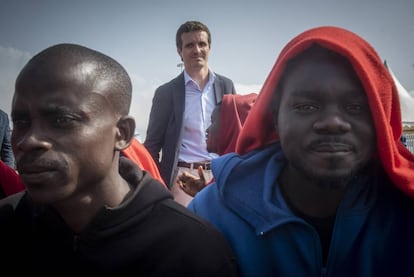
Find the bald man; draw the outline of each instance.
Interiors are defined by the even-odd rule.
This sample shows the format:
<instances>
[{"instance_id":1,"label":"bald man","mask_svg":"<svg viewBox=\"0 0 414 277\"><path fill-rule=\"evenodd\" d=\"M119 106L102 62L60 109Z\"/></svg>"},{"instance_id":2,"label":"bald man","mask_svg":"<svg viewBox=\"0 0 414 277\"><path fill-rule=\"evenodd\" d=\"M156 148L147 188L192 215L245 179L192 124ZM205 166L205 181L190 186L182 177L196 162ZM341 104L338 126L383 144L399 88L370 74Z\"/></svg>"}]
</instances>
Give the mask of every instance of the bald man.
<instances>
[{"instance_id":1,"label":"bald man","mask_svg":"<svg viewBox=\"0 0 414 277\"><path fill-rule=\"evenodd\" d=\"M128 115L131 102L132 85L128 74L120 64L108 56L83 46L71 44L59 44L43 50L28 62L17 77L12 105L12 119L14 127L11 140L18 171L27 188L26 192L19 193L0 202L0 244L2 248L4 267L18 260L22 267L14 268L13 272L28 271L32 273L62 275L103 274L107 275L166 276L232 276L236 275L233 255L228 245L215 229L174 201L171 194L156 180L129 160L120 156L120 152L129 146L134 133L135 121Z\"/></svg>"}]
</instances>

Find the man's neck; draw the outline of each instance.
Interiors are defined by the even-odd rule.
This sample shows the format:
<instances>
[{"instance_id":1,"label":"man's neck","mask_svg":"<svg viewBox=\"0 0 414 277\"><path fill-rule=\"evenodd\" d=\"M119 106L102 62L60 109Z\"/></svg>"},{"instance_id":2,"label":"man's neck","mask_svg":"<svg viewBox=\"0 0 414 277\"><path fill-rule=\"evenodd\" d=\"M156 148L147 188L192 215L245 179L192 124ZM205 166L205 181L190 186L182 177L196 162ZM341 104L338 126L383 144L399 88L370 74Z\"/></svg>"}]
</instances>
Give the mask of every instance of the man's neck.
<instances>
[{"instance_id":1,"label":"man's neck","mask_svg":"<svg viewBox=\"0 0 414 277\"><path fill-rule=\"evenodd\" d=\"M133 189L123 178L118 180L119 185L111 185L107 186L107 189L100 189L105 186L104 184L96 185L97 191L92 191L80 194L61 203L54 204L54 206L66 223L75 233L79 233L89 224L93 217L95 217L96 213L104 207L116 207L121 204L132 191Z\"/></svg>"},{"instance_id":2,"label":"man's neck","mask_svg":"<svg viewBox=\"0 0 414 277\"><path fill-rule=\"evenodd\" d=\"M306 178L302 179L296 175L289 174L284 169L284 171L279 178L279 182L281 186L285 198L288 198L288 202L295 206L293 207L308 216L317 217L325 217L334 215L342 199L346 189L346 186L340 187L323 187L318 184L316 184Z\"/></svg>"},{"instance_id":3,"label":"man's neck","mask_svg":"<svg viewBox=\"0 0 414 277\"><path fill-rule=\"evenodd\" d=\"M186 70L189 76L197 83L201 90L203 90L209 79L209 71L208 67L203 67L199 69L194 69Z\"/></svg>"}]
</instances>

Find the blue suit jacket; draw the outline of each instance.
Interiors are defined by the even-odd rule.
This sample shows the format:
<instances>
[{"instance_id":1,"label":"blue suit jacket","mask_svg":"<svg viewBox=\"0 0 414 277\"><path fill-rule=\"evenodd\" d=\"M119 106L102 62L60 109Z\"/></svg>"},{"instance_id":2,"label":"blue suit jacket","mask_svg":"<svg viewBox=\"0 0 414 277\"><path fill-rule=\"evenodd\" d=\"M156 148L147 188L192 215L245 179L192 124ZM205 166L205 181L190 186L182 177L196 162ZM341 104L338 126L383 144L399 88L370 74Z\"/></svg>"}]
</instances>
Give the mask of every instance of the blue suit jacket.
<instances>
[{"instance_id":1,"label":"blue suit jacket","mask_svg":"<svg viewBox=\"0 0 414 277\"><path fill-rule=\"evenodd\" d=\"M11 146L11 132L8 115L4 111L0 110L0 145L1 149L0 150L1 160L8 165L13 168L15 168L15 162L14 157Z\"/></svg>"},{"instance_id":2,"label":"blue suit jacket","mask_svg":"<svg viewBox=\"0 0 414 277\"><path fill-rule=\"evenodd\" d=\"M161 175L166 184L171 187L175 177L175 171L178 160L178 154L181 141L185 104L185 88L184 73L181 74L169 82L162 85L156 89L153 99L146 136L144 144L157 164ZM216 77L214 85L216 104L220 103L224 94L236 94L234 83L229 79L216 73Z\"/></svg>"}]
</instances>

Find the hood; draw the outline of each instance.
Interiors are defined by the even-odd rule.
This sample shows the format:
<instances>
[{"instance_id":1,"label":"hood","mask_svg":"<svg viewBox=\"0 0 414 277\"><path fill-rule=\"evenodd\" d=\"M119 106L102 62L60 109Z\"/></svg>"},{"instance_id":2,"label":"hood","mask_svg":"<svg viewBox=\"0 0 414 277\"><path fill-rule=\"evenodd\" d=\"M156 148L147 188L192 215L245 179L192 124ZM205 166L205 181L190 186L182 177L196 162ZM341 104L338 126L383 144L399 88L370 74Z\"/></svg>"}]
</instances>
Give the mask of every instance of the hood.
<instances>
[{"instance_id":1,"label":"hood","mask_svg":"<svg viewBox=\"0 0 414 277\"><path fill-rule=\"evenodd\" d=\"M241 154L268 146L278 140L278 135L275 130L273 123L270 106L272 95L276 88L288 61L311 46L317 44L339 54L348 59L360 80L366 92L375 126L377 139L376 156L380 161L387 174L395 185L405 193L414 198L414 157L401 142L402 126L401 111L398 92L392 77L371 45L353 32L335 26L324 26L308 30L293 38L282 50L266 80L259 94L255 104L248 116L236 144L236 152Z\"/></svg>"},{"instance_id":2,"label":"hood","mask_svg":"<svg viewBox=\"0 0 414 277\"><path fill-rule=\"evenodd\" d=\"M7 165L7 164L0 160L0 198L1 196L1 191L3 192L5 196L8 196L24 190L25 190L25 186L16 171Z\"/></svg>"},{"instance_id":3,"label":"hood","mask_svg":"<svg viewBox=\"0 0 414 277\"><path fill-rule=\"evenodd\" d=\"M108 237L123 231L128 227L134 226L138 226L138 222L142 222L146 219L146 215L152 210L152 207L165 200L173 198L170 192L164 188L160 182L152 177L150 173L142 170L137 166L135 162L125 157L120 157L119 170L120 174L134 189L131 195L117 207L113 208L105 206L98 212L88 227L81 234L86 236L91 240L97 240L104 237Z\"/></svg>"},{"instance_id":4,"label":"hood","mask_svg":"<svg viewBox=\"0 0 414 277\"><path fill-rule=\"evenodd\" d=\"M231 94L225 94L222 101L221 105L220 116L220 122L219 137L217 148L217 154L221 155L235 151L236 143L239 134L247 116L252 107L255 102L257 95L256 93L251 93L243 95Z\"/></svg>"}]
</instances>

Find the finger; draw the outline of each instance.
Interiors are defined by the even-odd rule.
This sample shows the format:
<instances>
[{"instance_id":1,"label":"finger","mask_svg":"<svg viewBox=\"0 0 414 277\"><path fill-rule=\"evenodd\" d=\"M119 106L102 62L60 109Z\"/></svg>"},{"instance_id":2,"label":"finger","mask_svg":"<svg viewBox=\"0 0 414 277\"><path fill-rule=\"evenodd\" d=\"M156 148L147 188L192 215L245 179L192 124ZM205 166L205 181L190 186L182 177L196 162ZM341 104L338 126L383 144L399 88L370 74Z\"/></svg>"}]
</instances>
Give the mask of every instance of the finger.
<instances>
[{"instance_id":1,"label":"finger","mask_svg":"<svg viewBox=\"0 0 414 277\"><path fill-rule=\"evenodd\" d=\"M186 180L181 176L180 176L176 179L176 183L181 185L182 182L183 184Z\"/></svg>"},{"instance_id":2,"label":"finger","mask_svg":"<svg viewBox=\"0 0 414 277\"><path fill-rule=\"evenodd\" d=\"M204 184L205 182L205 178L202 166L199 166L198 169L198 173L200 178L203 182Z\"/></svg>"},{"instance_id":3,"label":"finger","mask_svg":"<svg viewBox=\"0 0 414 277\"><path fill-rule=\"evenodd\" d=\"M178 182L179 185L181 189L185 191L186 190L186 186L185 182L180 182L182 181Z\"/></svg>"},{"instance_id":4,"label":"finger","mask_svg":"<svg viewBox=\"0 0 414 277\"><path fill-rule=\"evenodd\" d=\"M183 172L182 174L178 176L176 180L178 184L179 181L184 181L185 180L185 176Z\"/></svg>"},{"instance_id":5,"label":"finger","mask_svg":"<svg viewBox=\"0 0 414 277\"><path fill-rule=\"evenodd\" d=\"M180 177L180 179L179 177L180 181L186 183L184 182L188 182L195 178L196 178L196 176L188 174L187 172L187 174L183 173Z\"/></svg>"},{"instance_id":6,"label":"finger","mask_svg":"<svg viewBox=\"0 0 414 277\"><path fill-rule=\"evenodd\" d=\"M191 192L191 188L188 187L188 185L187 187L185 183L182 183L182 185L180 185L180 187L182 190L183 191L187 194L191 196L193 196Z\"/></svg>"}]
</instances>

